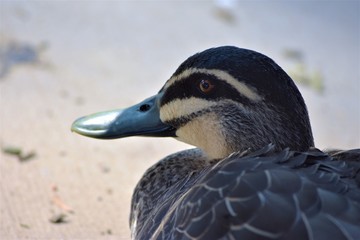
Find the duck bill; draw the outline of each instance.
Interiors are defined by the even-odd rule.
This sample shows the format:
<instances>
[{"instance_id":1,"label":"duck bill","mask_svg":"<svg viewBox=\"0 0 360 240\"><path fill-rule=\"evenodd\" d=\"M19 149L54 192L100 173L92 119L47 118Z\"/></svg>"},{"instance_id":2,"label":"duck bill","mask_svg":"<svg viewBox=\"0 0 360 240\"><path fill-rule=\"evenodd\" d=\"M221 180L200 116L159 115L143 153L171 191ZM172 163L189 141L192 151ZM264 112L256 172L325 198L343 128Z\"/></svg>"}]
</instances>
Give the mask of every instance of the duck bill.
<instances>
[{"instance_id":1,"label":"duck bill","mask_svg":"<svg viewBox=\"0 0 360 240\"><path fill-rule=\"evenodd\" d=\"M71 130L79 134L89 137L103 139L112 139L133 136L167 137L175 137L175 129L172 127L163 123L160 119L158 100L162 96L159 94L144 100L140 103L125 109L121 109L97 113L77 119L72 125Z\"/></svg>"}]
</instances>

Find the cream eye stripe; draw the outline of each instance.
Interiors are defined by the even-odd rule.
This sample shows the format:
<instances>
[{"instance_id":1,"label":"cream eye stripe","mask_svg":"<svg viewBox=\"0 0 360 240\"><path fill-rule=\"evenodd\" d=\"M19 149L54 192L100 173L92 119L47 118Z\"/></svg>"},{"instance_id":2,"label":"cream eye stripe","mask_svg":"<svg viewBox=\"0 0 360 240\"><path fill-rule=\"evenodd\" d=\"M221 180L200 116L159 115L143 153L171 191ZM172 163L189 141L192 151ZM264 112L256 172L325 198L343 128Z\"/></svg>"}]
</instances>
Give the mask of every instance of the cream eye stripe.
<instances>
[{"instance_id":1,"label":"cream eye stripe","mask_svg":"<svg viewBox=\"0 0 360 240\"><path fill-rule=\"evenodd\" d=\"M160 119L164 122L188 116L193 113L194 113L210 108L214 106L219 105L222 101L211 101L200 98L192 97L188 98L182 99L176 99L164 105L160 108ZM239 103L237 103L232 100L226 99L227 100L222 100L228 102L232 102L235 104L239 105Z\"/></svg>"},{"instance_id":2,"label":"cream eye stripe","mask_svg":"<svg viewBox=\"0 0 360 240\"><path fill-rule=\"evenodd\" d=\"M249 87L244 83L240 82L232 76L226 72L221 70L215 69L204 69L190 68L171 78L167 81L164 87L164 91L165 90L175 83L184 79L195 73L200 73L212 75L226 82L233 87L241 94L251 100L256 102L262 100L261 96L257 94L257 92Z\"/></svg>"},{"instance_id":3,"label":"cream eye stripe","mask_svg":"<svg viewBox=\"0 0 360 240\"><path fill-rule=\"evenodd\" d=\"M182 99L176 99L164 105L160 108L160 118L163 122L183 117L187 116L191 114L216 105L218 103L199 98L191 97L190 98Z\"/></svg>"}]
</instances>

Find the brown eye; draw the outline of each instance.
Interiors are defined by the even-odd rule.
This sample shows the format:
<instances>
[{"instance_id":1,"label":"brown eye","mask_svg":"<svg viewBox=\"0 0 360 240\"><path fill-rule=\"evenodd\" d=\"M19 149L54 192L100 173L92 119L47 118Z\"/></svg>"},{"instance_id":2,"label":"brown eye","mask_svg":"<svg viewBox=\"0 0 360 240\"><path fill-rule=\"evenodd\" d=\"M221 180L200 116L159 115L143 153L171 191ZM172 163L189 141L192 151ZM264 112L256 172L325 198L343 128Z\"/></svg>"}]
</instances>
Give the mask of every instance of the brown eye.
<instances>
[{"instance_id":1,"label":"brown eye","mask_svg":"<svg viewBox=\"0 0 360 240\"><path fill-rule=\"evenodd\" d=\"M215 86L210 82L212 81L206 80L201 80L199 84L199 86L200 90L204 93L210 93L213 89Z\"/></svg>"}]
</instances>

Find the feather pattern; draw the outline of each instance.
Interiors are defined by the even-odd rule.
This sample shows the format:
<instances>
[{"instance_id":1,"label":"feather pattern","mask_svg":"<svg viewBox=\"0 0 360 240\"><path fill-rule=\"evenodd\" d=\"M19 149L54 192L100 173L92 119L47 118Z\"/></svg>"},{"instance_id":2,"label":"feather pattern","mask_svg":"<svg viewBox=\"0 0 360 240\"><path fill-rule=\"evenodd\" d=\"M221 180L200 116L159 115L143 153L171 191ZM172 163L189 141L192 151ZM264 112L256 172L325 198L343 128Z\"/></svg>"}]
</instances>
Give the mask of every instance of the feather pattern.
<instances>
[{"instance_id":1,"label":"feather pattern","mask_svg":"<svg viewBox=\"0 0 360 240\"><path fill-rule=\"evenodd\" d=\"M306 152L298 152L287 149L280 152L274 152L274 146L270 145L249 154L235 153L211 166L207 166L193 165L192 175L169 186L166 190L152 189L157 195L164 196L159 199L151 201L152 207L143 214L143 225L138 228L136 238L141 239L314 239L356 239L360 234L360 191L356 181L359 174L357 169L347 162L330 156L314 148ZM188 154L192 157L196 154L200 154L199 150L190 150L190 153L182 152L182 158ZM358 155L355 162L359 160L360 150L355 150L352 155ZM137 192L133 195L138 199Z\"/></svg>"}]
</instances>

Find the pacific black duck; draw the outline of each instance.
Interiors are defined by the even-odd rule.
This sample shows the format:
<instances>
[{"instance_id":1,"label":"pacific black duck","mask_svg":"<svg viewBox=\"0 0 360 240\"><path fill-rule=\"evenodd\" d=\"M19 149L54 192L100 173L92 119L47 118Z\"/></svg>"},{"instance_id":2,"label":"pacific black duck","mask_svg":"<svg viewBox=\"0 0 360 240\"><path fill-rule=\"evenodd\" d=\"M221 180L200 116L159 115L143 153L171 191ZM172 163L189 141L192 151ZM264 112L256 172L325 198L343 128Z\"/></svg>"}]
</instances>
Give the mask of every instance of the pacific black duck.
<instances>
[{"instance_id":1,"label":"pacific black duck","mask_svg":"<svg viewBox=\"0 0 360 240\"><path fill-rule=\"evenodd\" d=\"M205 50L192 56L182 63L157 94L127 109L99 113L78 119L72 126L72 130L85 136L106 139L136 136L171 137L198 147L170 155L161 160L147 170L134 190L131 208L130 224L133 239L360 239L360 150L323 152L315 148L307 109L301 94L292 80L273 60L255 51L227 46Z\"/></svg>"}]
</instances>

